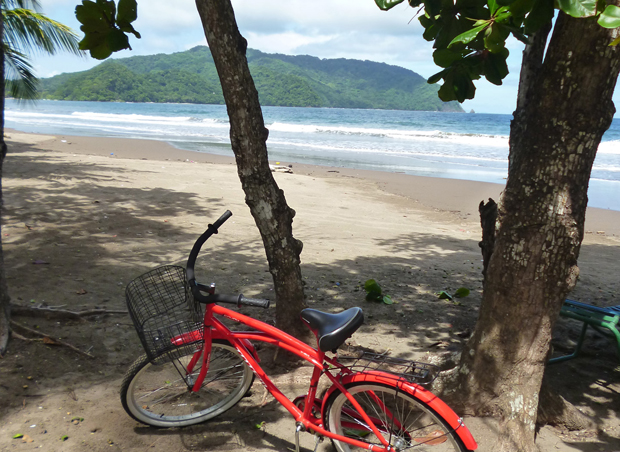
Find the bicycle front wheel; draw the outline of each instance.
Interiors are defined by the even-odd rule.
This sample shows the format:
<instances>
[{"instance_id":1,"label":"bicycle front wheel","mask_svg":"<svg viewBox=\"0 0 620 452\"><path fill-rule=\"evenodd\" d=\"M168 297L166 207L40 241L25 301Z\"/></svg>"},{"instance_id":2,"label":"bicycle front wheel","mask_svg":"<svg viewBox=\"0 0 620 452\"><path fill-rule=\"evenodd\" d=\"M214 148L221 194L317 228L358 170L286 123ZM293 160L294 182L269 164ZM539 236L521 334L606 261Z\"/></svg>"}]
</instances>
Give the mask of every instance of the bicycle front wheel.
<instances>
[{"instance_id":1,"label":"bicycle front wheel","mask_svg":"<svg viewBox=\"0 0 620 452\"><path fill-rule=\"evenodd\" d=\"M129 415L141 423L157 427L179 427L199 423L215 417L234 406L247 392L253 383L254 375L252 371L235 348L225 341L213 341L208 371L201 388L198 392L190 391L201 369L201 360L197 363L192 372L188 373L186 369L194 353L188 349L185 355L163 364L153 365L145 355L138 359L128 371L121 385L121 400L124 408Z\"/></svg>"},{"instance_id":2,"label":"bicycle front wheel","mask_svg":"<svg viewBox=\"0 0 620 452\"><path fill-rule=\"evenodd\" d=\"M425 403L394 387L378 383L353 383L345 387L359 404L375 425L380 434L395 451L403 451L408 450L442 452L452 451L467 452L466 448L448 423ZM330 397L326 405L326 427L331 432L373 445L382 446L381 441L343 393L336 390ZM359 450L368 450L368 445L364 448L357 448L343 441L333 440L334 445L339 452L349 452Z\"/></svg>"}]
</instances>

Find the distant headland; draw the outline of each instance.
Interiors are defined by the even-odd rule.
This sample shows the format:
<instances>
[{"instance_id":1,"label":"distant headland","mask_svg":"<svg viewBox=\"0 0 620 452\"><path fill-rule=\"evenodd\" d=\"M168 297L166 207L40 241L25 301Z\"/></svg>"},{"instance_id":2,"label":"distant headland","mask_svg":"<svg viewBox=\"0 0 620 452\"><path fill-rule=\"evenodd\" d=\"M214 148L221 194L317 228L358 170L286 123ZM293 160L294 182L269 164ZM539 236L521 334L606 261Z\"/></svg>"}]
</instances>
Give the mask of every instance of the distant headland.
<instances>
[{"instance_id":1,"label":"distant headland","mask_svg":"<svg viewBox=\"0 0 620 452\"><path fill-rule=\"evenodd\" d=\"M265 53L248 48L247 59L263 106L353 108L464 112L457 102L443 102L437 97L438 85L429 85L423 77L413 71L384 63L347 59L322 59L310 56L295 56ZM108 60L87 71L62 74L41 80L40 93L46 99L82 101L107 101L175 103L220 104L224 101L216 69L209 49L205 46L197 46L187 51L170 54L160 54Z\"/></svg>"}]
</instances>

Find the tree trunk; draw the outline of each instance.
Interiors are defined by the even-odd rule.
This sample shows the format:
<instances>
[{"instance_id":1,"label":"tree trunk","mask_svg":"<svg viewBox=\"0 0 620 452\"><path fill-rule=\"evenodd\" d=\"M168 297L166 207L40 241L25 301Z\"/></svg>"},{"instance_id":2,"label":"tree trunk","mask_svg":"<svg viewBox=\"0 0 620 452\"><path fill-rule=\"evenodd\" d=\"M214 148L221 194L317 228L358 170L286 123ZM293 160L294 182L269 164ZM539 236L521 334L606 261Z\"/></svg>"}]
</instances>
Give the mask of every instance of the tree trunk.
<instances>
[{"instance_id":1,"label":"tree trunk","mask_svg":"<svg viewBox=\"0 0 620 452\"><path fill-rule=\"evenodd\" d=\"M6 274L4 265L2 243L2 234L0 234L0 356L3 356L8 346L10 331L10 299L6 279ZM2 216L1 214L3 202L2 197L2 170L3 164L7 151L7 147L4 138L4 54L0 51L0 69L2 76L2 86L0 109L0 220ZM0 42L3 42L3 20L0 16Z\"/></svg>"},{"instance_id":2,"label":"tree trunk","mask_svg":"<svg viewBox=\"0 0 620 452\"><path fill-rule=\"evenodd\" d=\"M276 325L281 329L298 337L308 337L309 331L299 320L299 313L305 306L300 264L301 242L292 236L292 223L295 212L287 204L283 191L278 188L269 167L266 142L269 131L265 128L257 91L250 73L246 57L247 42L239 33L230 0L195 0L205 33L220 79L230 121L230 135L232 148L236 158L238 173L252 215L261 234L274 283L276 298Z\"/></svg>"},{"instance_id":3,"label":"tree trunk","mask_svg":"<svg viewBox=\"0 0 620 452\"><path fill-rule=\"evenodd\" d=\"M500 415L499 443L493 451L535 451L535 429L541 384L553 328L564 299L575 284L578 274L577 260L583 236L589 176L601 137L611 123L615 109L611 100L620 67L619 48L608 46L618 31L601 28L594 19L574 19L560 12L547 50L544 54L548 31L541 30L524 53L518 103L511 126L508 181L498 209L498 227L494 250L487 270L480 316L473 335L462 353L457 390L450 396L457 399L460 410L477 415Z\"/></svg>"},{"instance_id":4,"label":"tree trunk","mask_svg":"<svg viewBox=\"0 0 620 452\"><path fill-rule=\"evenodd\" d=\"M498 212L498 207L496 203L493 199L489 198L489 202L486 204L482 200L479 205L479 209L482 232L482 240L478 243L481 249L483 260L483 269L482 273L483 277L483 285L486 278L487 270L491 256L494 250L496 230L496 224Z\"/></svg>"}]
</instances>

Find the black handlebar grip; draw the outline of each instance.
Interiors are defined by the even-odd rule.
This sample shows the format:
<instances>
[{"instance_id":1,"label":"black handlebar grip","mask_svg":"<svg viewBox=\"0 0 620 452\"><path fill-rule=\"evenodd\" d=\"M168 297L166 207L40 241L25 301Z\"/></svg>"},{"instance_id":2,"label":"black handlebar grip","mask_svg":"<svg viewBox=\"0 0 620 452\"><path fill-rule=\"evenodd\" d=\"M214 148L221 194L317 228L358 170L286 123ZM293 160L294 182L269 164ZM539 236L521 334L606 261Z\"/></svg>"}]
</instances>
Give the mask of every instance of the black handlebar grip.
<instances>
[{"instance_id":1,"label":"black handlebar grip","mask_svg":"<svg viewBox=\"0 0 620 452\"><path fill-rule=\"evenodd\" d=\"M269 300L259 299L246 298L242 296L239 302L239 303L243 305L259 307L265 308L269 308L270 302Z\"/></svg>"},{"instance_id":2,"label":"black handlebar grip","mask_svg":"<svg viewBox=\"0 0 620 452\"><path fill-rule=\"evenodd\" d=\"M232 216L232 212L228 210L212 225L209 225L213 228L217 230L220 226Z\"/></svg>"},{"instance_id":3,"label":"black handlebar grip","mask_svg":"<svg viewBox=\"0 0 620 452\"><path fill-rule=\"evenodd\" d=\"M221 303L236 304L238 305L243 297L243 295L232 295L218 294L214 294L206 297L209 303Z\"/></svg>"},{"instance_id":4,"label":"black handlebar grip","mask_svg":"<svg viewBox=\"0 0 620 452\"><path fill-rule=\"evenodd\" d=\"M259 299L245 298L242 294L238 295L215 294L209 295L201 295L198 287L194 286L193 289L195 298L202 303L221 303L234 304L239 306L243 305L257 307L268 308L270 304L270 300ZM199 296L195 296L198 292Z\"/></svg>"}]
</instances>

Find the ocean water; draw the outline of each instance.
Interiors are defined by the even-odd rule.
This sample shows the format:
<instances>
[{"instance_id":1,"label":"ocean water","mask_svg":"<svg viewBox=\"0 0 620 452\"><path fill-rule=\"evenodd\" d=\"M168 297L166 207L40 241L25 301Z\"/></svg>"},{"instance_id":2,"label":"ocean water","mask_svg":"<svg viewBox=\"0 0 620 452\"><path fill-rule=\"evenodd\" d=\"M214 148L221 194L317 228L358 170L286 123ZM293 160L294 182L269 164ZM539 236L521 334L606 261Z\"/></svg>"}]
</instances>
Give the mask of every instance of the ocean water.
<instances>
[{"instance_id":1,"label":"ocean water","mask_svg":"<svg viewBox=\"0 0 620 452\"><path fill-rule=\"evenodd\" d=\"M270 160L405 173L424 176L504 183L507 173L508 139L511 115L312 108L264 107L263 114L270 133L268 143ZM5 127L36 133L155 139L168 142L181 149L233 156L230 148L228 119L225 106L216 105L40 101L35 104L22 104L8 99L5 111ZM620 211L620 120L615 120L600 145L590 181L589 206Z\"/></svg>"}]
</instances>

